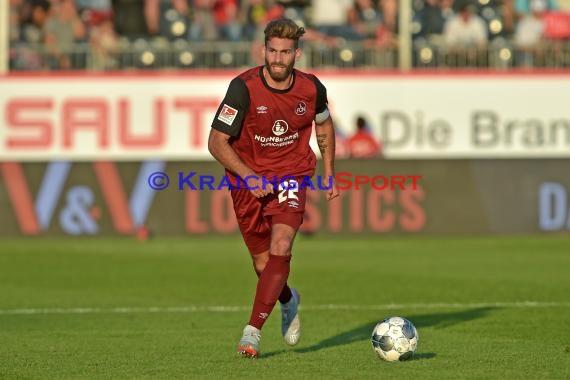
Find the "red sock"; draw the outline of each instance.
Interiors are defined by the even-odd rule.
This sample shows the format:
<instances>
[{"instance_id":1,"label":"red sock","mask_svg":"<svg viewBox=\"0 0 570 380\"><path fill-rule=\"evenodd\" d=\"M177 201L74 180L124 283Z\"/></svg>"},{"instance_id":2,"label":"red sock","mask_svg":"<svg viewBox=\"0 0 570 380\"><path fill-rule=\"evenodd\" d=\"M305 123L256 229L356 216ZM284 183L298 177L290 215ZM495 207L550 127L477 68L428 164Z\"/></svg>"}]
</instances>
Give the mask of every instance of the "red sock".
<instances>
[{"instance_id":1,"label":"red sock","mask_svg":"<svg viewBox=\"0 0 570 380\"><path fill-rule=\"evenodd\" d=\"M292 293L290 288L286 282L280 294L278 299L280 303L284 304L289 302L290 301L292 297ZM256 271L258 278L260 277L261 273L260 273Z\"/></svg>"},{"instance_id":2,"label":"red sock","mask_svg":"<svg viewBox=\"0 0 570 380\"><path fill-rule=\"evenodd\" d=\"M279 256L270 254L269 259L264 270L260 276L258 281L254 303L249 323L252 326L261 329L274 307L280 295L284 289L289 274L290 266L291 256Z\"/></svg>"}]
</instances>

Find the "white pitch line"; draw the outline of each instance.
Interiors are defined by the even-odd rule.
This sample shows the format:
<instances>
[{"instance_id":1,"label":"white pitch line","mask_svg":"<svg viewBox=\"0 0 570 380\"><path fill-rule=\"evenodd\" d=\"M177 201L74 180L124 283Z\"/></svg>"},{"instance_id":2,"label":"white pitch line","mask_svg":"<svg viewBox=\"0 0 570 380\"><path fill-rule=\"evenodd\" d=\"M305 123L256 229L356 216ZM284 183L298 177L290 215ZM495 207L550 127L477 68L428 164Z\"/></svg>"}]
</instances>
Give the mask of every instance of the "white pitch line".
<instances>
[{"instance_id":1,"label":"white pitch line","mask_svg":"<svg viewBox=\"0 0 570 380\"><path fill-rule=\"evenodd\" d=\"M208 312L218 312L222 313L248 311L252 308L249 306L178 306L176 307L127 307L105 308L84 307L78 308L32 308L10 309L0 309L0 315L36 315L59 314L120 314L143 313L185 313ZM332 304L300 306L300 310L317 311L321 310L344 311L368 311L383 310L406 309L456 309L479 308L525 308L570 307L570 302L547 302L523 301L521 302L468 303L423 303L401 304L359 305L352 305Z\"/></svg>"}]
</instances>

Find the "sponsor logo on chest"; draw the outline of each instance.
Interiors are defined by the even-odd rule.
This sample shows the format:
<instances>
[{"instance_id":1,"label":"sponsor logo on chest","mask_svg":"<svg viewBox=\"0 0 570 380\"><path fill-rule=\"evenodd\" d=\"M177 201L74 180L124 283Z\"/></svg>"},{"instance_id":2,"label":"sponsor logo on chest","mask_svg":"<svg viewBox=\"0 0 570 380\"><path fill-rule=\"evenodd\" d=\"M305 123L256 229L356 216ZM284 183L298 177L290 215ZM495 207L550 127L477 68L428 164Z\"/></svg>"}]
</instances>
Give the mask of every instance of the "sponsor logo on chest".
<instances>
[{"instance_id":1,"label":"sponsor logo on chest","mask_svg":"<svg viewBox=\"0 0 570 380\"><path fill-rule=\"evenodd\" d=\"M256 114L263 115L259 121L260 125L256 128L259 132L254 135L254 140L262 147L269 147L280 148L288 146L297 142L299 138L298 128L302 128L303 121L295 118L307 114L307 106L306 102L301 100L296 103L294 107L289 104L289 111L284 107L269 107L263 104L255 105ZM288 117L295 120L290 128L291 121L284 120ZM269 120L274 117L273 123ZM271 125L271 131L267 130Z\"/></svg>"},{"instance_id":2,"label":"sponsor logo on chest","mask_svg":"<svg viewBox=\"0 0 570 380\"><path fill-rule=\"evenodd\" d=\"M267 135L261 135L256 133L253 139L263 147L274 147L279 148L283 147L288 146L298 141L299 137L299 132L295 131L294 133L288 134L289 130L289 126L288 122L282 119L280 119L273 122L271 130L271 134Z\"/></svg>"}]
</instances>

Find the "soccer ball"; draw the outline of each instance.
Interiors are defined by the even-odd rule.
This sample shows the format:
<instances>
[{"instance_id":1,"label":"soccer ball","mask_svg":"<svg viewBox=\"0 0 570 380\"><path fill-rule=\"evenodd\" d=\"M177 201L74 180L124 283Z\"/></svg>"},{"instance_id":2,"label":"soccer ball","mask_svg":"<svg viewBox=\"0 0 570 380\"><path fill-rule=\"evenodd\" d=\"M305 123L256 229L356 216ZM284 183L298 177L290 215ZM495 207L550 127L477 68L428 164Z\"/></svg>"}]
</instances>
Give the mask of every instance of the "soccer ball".
<instances>
[{"instance_id":1,"label":"soccer ball","mask_svg":"<svg viewBox=\"0 0 570 380\"><path fill-rule=\"evenodd\" d=\"M371 339L373 348L378 357L388 362L399 361L404 361L412 358L417 348L419 337L418 333L414 325L408 320L402 317L395 316L386 318L377 324L373 330Z\"/></svg>"}]
</instances>

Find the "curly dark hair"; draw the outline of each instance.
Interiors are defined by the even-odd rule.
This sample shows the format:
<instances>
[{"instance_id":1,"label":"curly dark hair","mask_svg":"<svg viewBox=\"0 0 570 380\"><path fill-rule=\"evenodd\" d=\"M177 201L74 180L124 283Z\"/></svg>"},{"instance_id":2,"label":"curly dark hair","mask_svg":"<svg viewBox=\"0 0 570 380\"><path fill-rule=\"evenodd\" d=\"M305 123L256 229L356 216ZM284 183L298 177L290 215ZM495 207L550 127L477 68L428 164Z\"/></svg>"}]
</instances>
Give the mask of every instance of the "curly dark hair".
<instances>
[{"instance_id":1,"label":"curly dark hair","mask_svg":"<svg viewBox=\"0 0 570 380\"><path fill-rule=\"evenodd\" d=\"M264 31L265 35L265 45L273 37L279 38L290 39L295 41L295 48L297 48L299 39L305 34L305 29L297 25L293 20L286 18L281 18L270 21L267 25Z\"/></svg>"}]
</instances>

